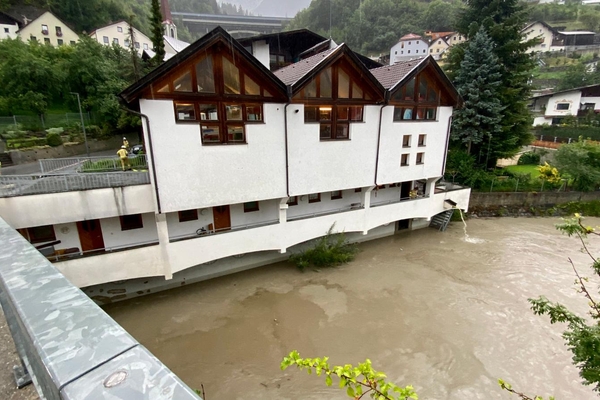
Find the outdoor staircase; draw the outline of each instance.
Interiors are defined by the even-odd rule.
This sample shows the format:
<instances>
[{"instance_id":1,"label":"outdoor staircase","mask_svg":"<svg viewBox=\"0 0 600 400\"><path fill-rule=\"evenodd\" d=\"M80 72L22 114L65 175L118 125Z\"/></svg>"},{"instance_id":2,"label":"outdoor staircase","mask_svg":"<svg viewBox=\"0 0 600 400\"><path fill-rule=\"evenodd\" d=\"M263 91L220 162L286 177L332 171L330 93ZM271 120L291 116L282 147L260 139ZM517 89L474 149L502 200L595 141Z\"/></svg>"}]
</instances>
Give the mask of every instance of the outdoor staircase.
<instances>
[{"instance_id":1,"label":"outdoor staircase","mask_svg":"<svg viewBox=\"0 0 600 400\"><path fill-rule=\"evenodd\" d=\"M14 165L11 158L9 154L5 152L0 152L0 159L1 167L11 166Z\"/></svg>"},{"instance_id":2,"label":"outdoor staircase","mask_svg":"<svg viewBox=\"0 0 600 400\"><path fill-rule=\"evenodd\" d=\"M437 229L440 231L445 231L451 219L455 209L449 209L433 216L429 226Z\"/></svg>"}]
</instances>

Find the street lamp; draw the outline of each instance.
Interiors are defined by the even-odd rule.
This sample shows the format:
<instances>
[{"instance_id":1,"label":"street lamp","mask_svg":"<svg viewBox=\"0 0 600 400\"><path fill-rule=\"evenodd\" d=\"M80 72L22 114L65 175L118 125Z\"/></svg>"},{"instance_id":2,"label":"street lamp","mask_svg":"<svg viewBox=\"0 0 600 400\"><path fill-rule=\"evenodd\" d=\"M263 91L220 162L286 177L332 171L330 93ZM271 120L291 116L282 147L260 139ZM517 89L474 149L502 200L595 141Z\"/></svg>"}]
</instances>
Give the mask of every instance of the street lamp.
<instances>
[{"instance_id":1,"label":"street lamp","mask_svg":"<svg viewBox=\"0 0 600 400\"><path fill-rule=\"evenodd\" d=\"M79 111L82 127L84 138L87 156L89 159L90 155L87 138L84 121L82 111L80 100L80 96L79 93L73 92L69 92L72 94L77 96Z\"/></svg>"}]
</instances>

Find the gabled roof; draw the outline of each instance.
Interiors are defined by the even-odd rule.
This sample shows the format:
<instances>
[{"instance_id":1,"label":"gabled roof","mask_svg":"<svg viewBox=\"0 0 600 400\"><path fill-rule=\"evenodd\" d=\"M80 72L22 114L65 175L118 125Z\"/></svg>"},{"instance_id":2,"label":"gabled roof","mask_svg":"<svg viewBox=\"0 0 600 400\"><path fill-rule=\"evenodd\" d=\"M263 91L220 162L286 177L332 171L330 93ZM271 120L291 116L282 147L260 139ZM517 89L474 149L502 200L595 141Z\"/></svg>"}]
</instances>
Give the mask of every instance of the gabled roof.
<instances>
[{"instance_id":1,"label":"gabled roof","mask_svg":"<svg viewBox=\"0 0 600 400\"><path fill-rule=\"evenodd\" d=\"M21 32L24 29L33 24L36 20L40 18L46 14L50 14L51 15L55 18L62 24L64 25L64 28L71 30L74 34L78 35L78 33L67 24L50 11L42 11L38 16L34 18L26 25L22 25L20 29L17 33ZM29 18L28 16L27 14L27 18Z\"/></svg>"},{"instance_id":2,"label":"gabled roof","mask_svg":"<svg viewBox=\"0 0 600 400\"><path fill-rule=\"evenodd\" d=\"M530 97L530 99L535 99L545 97L551 97L558 94L568 93L570 92L579 91L583 92L590 89L600 89L600 84L593 84L595 85L590 85L569 89L567 89L550 93L542 94Z\"/></svg>"},{"instance_id":3,"label":"gabled roof","mask_svg":"<svg viewBox=\"0 0 600 400\"><path fill-rule=\"evenodd\" d=\"M319 53L313 56L275 71L274 74L283 82L291 88L292 94L294 94L298 91L315 76L324 69L342 57L347 56L358 70L362 72L363 77L382 93L384 89L379 82L371 73L356 53L355 53L345 44L341 44L335 48Z\"/></svg>"},{"instance_id":4,"label":"gabled roof","mask_svg":"<svg viewBox=\"0 0 600 400\"><path fill-rule=\"evenodd\" d=\"M543 21L535 21L530 23L520 31L522 32L528 29L537 23L541 24L552 32L557 34L557 30L556 29L545 22Z\"/></svg>"},{"instance_id":5,"label":"gabled roof","mask_svg":"<svg viewBox=\"0 0 600 400\"><path fill-rule=\"evenodd\" d=\"M430 36L432 41L438 40L438 39L442 38L446 39L445 38L454 34L456 32L449 31L447 32L431 32L427 34L426 35L426 36Z\"/></svg>"},{"instance_id":6,"label":"gabled roof","mask_svg":"<svg viewBox=\"0 0 600 400\"><path fill-rule=\"evenodd\" d=\"M42 15L47 11L33 6L25 5L15 5L9 9L4 11L4 13L17 20L21 28L26 26L24 19L26 18L30 23Z\"/></svg>"},{"instance_id":7,"label":"gabled roof","mask_svg":"<svg viewBox=\"0 0 600 400\"><path fill-rule=\"evenodd\" d=\"M179 53L190 45L189 43L176 39L166 35L163 35L164 41L169 43L169 44L175 51Z\"/></svg>"},{"instance_id":8,"label":"gabled roof","mask_svg":"<svg viewBox=\"0 0 600 400\"><path fill-rule=\"evenodd\" d=\"M424 58L395 63L394 65L372 69L371 72L388 91L389 96L400 87L404 85L405 82L414 77L430 65L433 68L439 80L448 91L451 96L455 101L459 102L461 97L455 87L441 68L431 55Z\"/></svg>"},{"instance_id":9,"label":"gabled roof","mask_svg":"<svg viewBox=\"0 0 600 400\"><path fill-rule=\"evenodd\" d=\"M222 28L219 26L174 56L157 67L149 73L120 93L120 97L129 103L137 99L141 94L143 90L156 80L161 78L166 74L177 67L182 63L192 58L199 52L219 42L224 44L229 47L232 51L236 51L242 55L246 61L264 75L266 79L272 82L274 86L281 90L281 93L287 93L287 87L278 79L261 63L249 53L239 42L234 39Z\"/></svg>"},{"instance_id":10,"label":"gabled roof","mask_svg":"<svg viewBox=\"0 0 600 400\"><path fill-rule=\"evenodd\" d=\"M22 22L10 15L4 12L0 11L0 24L12 25L17 24L20 28L22 24Z\"/></svg>"},{"instance_id":11,"label":"gabled roof","mask_svg":"<svg viewBox=\"0 0 600 400\"><path fill-rule=\"evenodd\" d=\"M408 33L410 34L405 35L399 39L399 41L414 40L420 40L424 39L420 36L412 33Z\"/></svg>"}]
</instances>

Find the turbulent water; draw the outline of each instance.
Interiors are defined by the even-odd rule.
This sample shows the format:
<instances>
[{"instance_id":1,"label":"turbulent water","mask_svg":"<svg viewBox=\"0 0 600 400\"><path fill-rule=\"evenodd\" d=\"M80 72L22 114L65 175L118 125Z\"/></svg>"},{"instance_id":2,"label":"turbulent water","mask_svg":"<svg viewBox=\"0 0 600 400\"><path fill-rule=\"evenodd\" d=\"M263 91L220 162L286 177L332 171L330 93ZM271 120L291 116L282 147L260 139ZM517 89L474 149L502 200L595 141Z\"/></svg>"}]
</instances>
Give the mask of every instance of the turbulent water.
<instances>
[{"instance_id":1,"label":"turbulent water","mask_svg":"<svg viewBox=\"0 0 600 400\"><path fill-rule=\"evenodd\" d=\"M499 389L497 379L502 378L531 395L555 395L557 399L592 399L598 396L582 384L561 337L561 326L551 326L546 317L533 316L526 299L544 294L583 314L587 306L573 285L574 276L566 257L571 257L587 274L589 263L576 240L562 235L553 228L556 219L505 219L469 220L466 241L462 223L453 223L445 233L427 229L361 244L361 252L355 261L342 267L301 273L286 262L109 306L105 310L192 388L205 387L207 399L345 399L345 391L325 386L324 379L293 369L282 371L278 367L282 356L295 349L305 357L329 356L333 364L356 363L370 357L375 367L386 372L391 381L402 385L413 384L422 399L514 399ZM600 243L592 243L592 248L600 252ZM587 222L600 224L600 219Z\"/></svg>"}]
</instances>

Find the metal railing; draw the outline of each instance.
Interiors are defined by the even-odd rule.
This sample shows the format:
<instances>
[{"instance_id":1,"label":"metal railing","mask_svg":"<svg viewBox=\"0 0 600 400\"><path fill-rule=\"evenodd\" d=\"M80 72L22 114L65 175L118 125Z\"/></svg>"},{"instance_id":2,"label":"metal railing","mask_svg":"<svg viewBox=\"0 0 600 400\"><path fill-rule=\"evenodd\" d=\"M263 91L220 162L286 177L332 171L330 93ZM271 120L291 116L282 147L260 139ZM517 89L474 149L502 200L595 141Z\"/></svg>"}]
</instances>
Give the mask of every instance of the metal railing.
<instances>
[{"instance_id":1,"label":"metal railing","mask_svg":"<svg viewBox=\"0 0 600 400\"><path fill-rule=\"evenodd\" d=\"M79 248L73 248L75 251L58 254L54 254L46 256L49 260L53 262L66 261L79 258L95 256L112 253L136 249L160 244L157 238L153 240L134 243L119 246L107 247L91 250L83 251L79 251ZM71 249L63 249L67 251ZM56 250L59 252L62 250Z\"/></svg>"},{"instance_id":2,"label":"metal railing","mask_svg":"<svg viewBox=\"0 0 600 400\"><path fill-rule=\"evenodd\" d=\"M148 399L192 400L200 398L174 374L81 291L70 283L59 271L18 233L0 218L0 240L3 244L3 250L0 256L0 301L22 365L14 370L19 373L19 386L33 382L41 398L48 400L116 399Z\"/></svg>"},{"instance_id":3,"label":"metal railing","mask_svg":"<svg viewBox=\"0 0 600 400\"><path fill-rule=\"evenodd\" d=\"M177 235L170 237L170 242L173 242L201 237L205 237L213 235L244 230L256 228L278 224L280 219L271 220L248 224L235 226L227 228L213 229L211 230L206 226L200 228L194 233L188 233L180 235Z\"/></svg>"},{"instance_id":4,"label":"metal railing","mask_svg":"<svg viewBox=\"0 0 600 400\"><path fill-rule=\"evenodd\" d=\"M326 210L289 217L288 216L287 221L293 221L305 219L334 214L346 212L351 211L362 210L366 207L359 203L354 203L356 204L351 204L341 208L330 210Z\"/></svg>"},{"instance_id":5,"label":"metal railing","mask_svg":"<svg viewBox=\"0 0 600 400\"><path fill-rule=\"evenodd\" d=\"M392 204L394 204L407 201L418 200L426 198L430 198L428 197L430 196L418 195L415 197L408 197L397 199L390 200L379 202L375 202L371 203L371 207L377 207Z\"/></svg>"},{"instance_id":6,"label":"metal railing","mask_svg":"<svg viewBox=\"0 0 600 400\"><path fill-rule=\"evenodd\" d=\"M44 159L38 160L42 174L56 174L79 173L84 172L88 173L95 172L102 172L119 171L123 169L119 157L78 157L70 158ZM144 154L129 156L130 165L134 168L147 169L147 160Z\"/></svg>"},{"instance_id":7,"label":"metal railing","mask_svg":"<svg viewBox=\"0 0 600 400\"><path fill-rule=\"evenodd\" d=\"M0 198L20 196L85 190L138 185L146 184L150 184L149 173L145 172L120 172L53 175L14 175L0 176Z\"/></svg>"}]
</instances>

